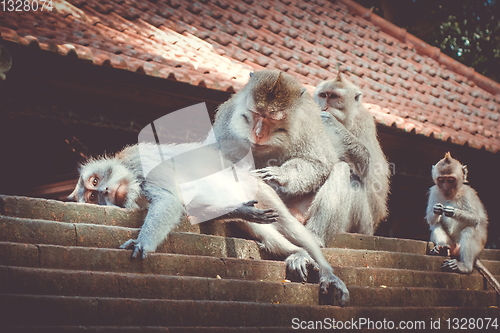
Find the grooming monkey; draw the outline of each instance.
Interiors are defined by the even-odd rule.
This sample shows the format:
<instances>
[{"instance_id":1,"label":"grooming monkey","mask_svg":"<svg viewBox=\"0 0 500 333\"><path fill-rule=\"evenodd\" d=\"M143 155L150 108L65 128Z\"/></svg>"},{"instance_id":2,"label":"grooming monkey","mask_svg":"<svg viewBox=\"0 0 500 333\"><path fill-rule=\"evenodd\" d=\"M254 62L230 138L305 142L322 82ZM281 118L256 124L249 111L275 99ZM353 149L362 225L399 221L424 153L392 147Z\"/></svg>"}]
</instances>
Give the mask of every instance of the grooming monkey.
<instances>
[{"instance_id":1,"label":"grooming monkey","mask_svg":"<svg viewBox=\"0 0 500 333\"><path fill-rule=\"evenodd\" d=\"M347 188L347 192L335 194L346 197L346 204L350 211L339 214L335 222L342 227L337 231L346 232L356 232L364 234L373 235L380 221L387 217L387 199L389 191L389 180L390 174L389 165L379 143L377 136L376 125L372 115L364 108L361 98L362 94L360 88L345 79L339 71L338 76L333 80L321 82L317 87L314 93L314 98L321 108L323 121L331 142L331 148L336 150L339 158L350 166L350 187Z\"/></svg>"},{"instance_id":2,"label":"grooming monkey","mask_svg":"<svg viewBox=\"0 0 500 333\"><path fill-rule=\"evenodd\" d=\"M178 190L178 181L179 173L167 163L158 164L158 146L162 151L166 161L175 154L178 161L177 151L194 151L201 146L202 150L195 154L220 154L216 150L197 143L178 145L141 144L128 147L112 157L106 157L90 160L80 168L80 178L74 192L69 196L77 201L105 205L113 205L128 208L137 208L144 202L149 202L149 209L144 223L136 240L132 239L123 244L121 248L134 247L133 258L139 254L144 258L148 252L153 252L179 222L186 211L183 199ZM324 257L312 234L288 212L287 208L273 189L257 177L240 169L238 175L239 179L249 177L256 180L258 189L255 200L251 200L220 218L239 219L244 228L251 229L254 224L246 221L267 223L265 228L260 228L254 234L259 241L270 244L276 239L288 239L290 247L282 250L289 251L294 250L304 256L312 257L320 270L320 288L323 293L331 293L340 299L340 304L344 305L348 302L349 294L343 282L333 274L333 270ZM211 181L199 183L191 194L190 204L201 206L206 210L217 211L227 211L226 202L239 195L226 188L222 185L232 180L216 178ZM183 168L198 162L199 158L190 163L189 156ZM206 172L204 168L194 167L193 172ZM188 173L194 179L200 179L203 175ZM152 169L146 178L143 174L143 169ZM231 165L224 160L223 166ZM255 204L263 208L255 208Z\"/></svg>"},{"instance_id":3,"label":"grooming monkey","mask_svg":"<svg viewBox=\"0 0 500 333\"><path fill-rule=\"evenodd\" d=\"M252 150L257 174L276 191L287 206L290 212L314 234L318 244L323 246L332 240L337 231L337 226L333 222L336 216L345 208L344 199L335 193L345 193L349 183L349 168L346 163L338 161L335 151L323 144L329 140L322 123L320 109L302 85L289 74L272 70L262 70L251 74L249 82L241 90L220 106L216 114L213 132L219 142L231 142L238 143L222 149L230 161L241 159L239 151ZM276 233L268 231L269 225L251 223L245 225L247 231L257 239L262 239L262 247L272 253L286 256L287 269L303 280L307 280L308 266L316 266L317 260L301 249L289 238L283 236L286 232ZM348 292L343 284L334 282L339 296L348 299ZM298 235L305 243L310 241L304 237ZM322 269L320 264L320 281L322 278Z\"/></svg>"},{"instance_id":4,"label":"grooming monkey","mask_svg":"<svg viewBox=\"0 0 500 333\"><path fill-rule=\"evenodd\" d=\"M474 265L487 240L487 232L488 218L484 207L474 189L467 185L467 166L463 165L448 153L437 164L432 167L432 178L436 184L430 188L426 214L426 218L431 230L430 241L436 245L431 254L437 254L450 251L452 255L458 255L460 260L450 259L443 261L442 270L463 273L471 273Z\"/></svg>"},{"instance_id":5,"label":"grooming monkey","mask_svg":"<svg viewBox=\"0 0 500 333\"><path fill-rule=\"evenodd\" d=\"M338 194L346 193L349 186L349 166L344 162L339 162L336 157L336 153L330 146L324 144L329 140L321 119L321 110L301 84L289 74L270 70L254 72L247 85L218 108L213 129L215 136L222 142L228 140L239 143L224 150L229 160L238 159L238 150L252 149L257 174L275 189L290 210L316 237L318 243L323 246L333 238L339 228L335 223L338 215L348 208L344 203L345 198ZM289 270L296 273L304 281L307 277L307 267L316 263L313 259L293 243L290 239L283 236L287 232L271 233L267 230L270 226L262 224L246 224L249 233L258 239L263 239L262 246L270 252L287 256L286 261Z\"/></svg>"}]
</instances>

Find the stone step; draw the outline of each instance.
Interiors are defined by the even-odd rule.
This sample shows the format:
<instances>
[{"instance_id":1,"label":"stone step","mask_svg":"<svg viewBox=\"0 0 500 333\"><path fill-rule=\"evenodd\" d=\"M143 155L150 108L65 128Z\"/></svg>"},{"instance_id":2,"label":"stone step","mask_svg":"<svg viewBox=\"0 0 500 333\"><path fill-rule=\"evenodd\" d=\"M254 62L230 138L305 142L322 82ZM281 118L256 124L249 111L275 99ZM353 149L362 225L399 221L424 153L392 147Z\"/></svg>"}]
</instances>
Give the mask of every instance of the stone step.
<instances>
[{"instance_id":1,"label":"stone step","mask_svg":"<svg viewBox=\"0 0 500 333\"><path fill-rule=\"evenodd\" d=\"M137 235L137 230L142 224L146 211L131 211L115 207L100 206L70 202L66 203L53 200L5 196L0 196L0 212L5 216L0 216L0 225L19 223L27 224L29 229L38 228L36 235L39 240L47 237L42 231L57 228L57 225L50 225L50 221L57 222L64 222L74 225L76 232L80 234L80 241L84 241L85 232L89 229L106 230L99 227L112 226L124 228L111 229L113 234L118 236L120 241L131 236ZM329 243L328 247L374 250L420 254L425 254L429 252L430 243L422 241L355 234L339 234L333 241ZM238 227L230 223L225 223L217 221L209 221L201 224L191 225L185 218L174 231L206 234L216 236L245 238L246 236ZM487 249L480 255L482 259L500 261L500 250ZM101 233L101 238L92 240L97 244L108 242L108 247L115 247L116 241L110 244L106 237L106 233ZM26 233L19 230L17 234L26 237ZM34 225L48 222L48 225ZM67 230L69 225L61 228Z\"/></svg>"},{"instance_id":2,"label":"stone step","mask_svg":"<svg viewBox=\"0 0 500 333\"><path fill-rule=\"evenodd\" d=\"M6 231L2 240L13 241L13 237L19 237L19 242L52 243L59 241L58 245L64 245L64 241L69 245L74 245L72 229L76 233L74 238L81 243L86 242L95 246L108 247L116 247L118 241L122 242L137 236L140 225L135 228L130 228L130 224L126 223L119 224L118 221L126 219L125 210L114 207L101 207L93 205L85 205L86 209L92 211L87 214L81 214L85 219L76 219L65 221L38 219L31 216L18 217L8 216L0 216L0 227ZM330 247L377 250L421 254L425 254L427 250L427 242L401 239L351 234L340 234L328 245ZM192 226L185 220L176 230L178 231L208 234L216 236L244 236L243 231L238 232L235 226L228 227L226 222L211 221ZM85 235L95 229L99 235L99 238L88 239ZM53 205L77 205L80 209L82 204L54 202ZM110 211L121 213L111 218ZM131 219L136 219L136 212L131 212ZM40 217L51 217L32 213L24 215L36 215ZM59 237L56 232L61 232L64 237ZM28 202L39 200L26 198ZM103 223L94 223L97 219ZM90 216L97 216L91 220Z\"/></svg>"},{"instance_id":3,"label":"stone step","mask_svg":"<svg viewBox=\"0 0 500 333\"><path fill-rule=\"evenodd\" d=\"M0 220L0 241L39 244L51 244L65 246L78 246L116 249L128 239L137 237L140 229L80 223L70 223L28 219L2 216ZM270 259L269 254L261 250L254 241L237 238L179 232L171 233L166 241L158 247L156 253L170 253L219 257L224 258L229 257L245 259ZM439 271L444 258L411 253L338 248L324 248L323 252L328 261L334 266L370 267L408 269L427 271ZM500 275L500 261L483 260L484 265L495 275Z\"/></svg>"},{"instance_id":4,"label":"stone step","mask_svg":"<svg viewBox=\"0 0 500 333\"><path fill-rule=\"evenodd\" d=\"M242 280L193 277L167 276L163 275L79 271L0 266L0 293L30 294L49 295L157 299L184 300L204 300L254 302L285 304L313 305L334 303L335 301L319 294L319 285L283 282L240 281ZM496 305L496 295L494 291L444 289L440 288L377 287L349 286L350 298L350 306L360 307L389 306L470 306L474 307Z\"/></svg>"},{"instance_id":5,"label":"stone step","mask_svg":"<svg viewBox=\"0 0 500 333\"><path fill-rule=\"evenodd\" d=\"M246 281L242 280L201 277L148 274L100 272L4 266L0 266L0 281L4 282L0 287L0 293L72 296L132 298L182 300L202 300L235 301L313 305L317 305L319 301L319 288L317 284L307 284L287 282Z\"/></svg>"},{"instance_id":6,"label":"stone step","mask_svg":"<svg viewBox=\"0 0 500 333\"><path fill-rule=\"evenodd\" d=\"M500 261L500 250L498 249L484 249L481 255L480 256L481 259L488 260Z\"/></svg>"},{"instance_id":7,"label":"stone step","mask_svg":"<svg viewBox=\"0 0 500 333\"><path fill-rule=\"evenodd\" d=\"M211 327L292 327L292 325L300 325L300 321L324 321L325 319L346 322L365 320L365 323L383 321L397 327L401 321L417 321L425 323L428 330L431 320L440 320L442 326L448 318L494 318L499 316L497 306L468 307L344 307L278 304L243 302L172 300L116 298L66 296L24 295L0 294L0 326L14 326L20 323L25 326L46 325L57 326L64 325L117 326L185 326L194 327L198 326Z\"/></svg>"},{"instance_id":8,"label":"stone step","mask_svg":"<svg viewBox=\"0 0 500 333\"><path fill-rule=\"evenodd\" d=\"M281 282L285 279L286 273L285 263L281 261L226 258L221 259L212 257L176 254L150 254L143 260L131 258L130 251L120 250L77 247L68 247L49 245L40 245L0 242L0 265L11 266L19 266L39 268L97 271L101 272L159 274L174 276L192 276L228 279L250 280L272 282ZM436 272L428 272L387 268L347 267L340 266L334 268L335 273L349 286L386 287L420 287L479 290L490 289L481 276L476 272L470 275ZM317 277L312 272L310 282L317 282Z\"/></svg>"},{"instance_id":9,"label":"stone step","mask_svg":"<svg viewBox=\"0 0 500 333\"><path fill-rule=\"evenodd\" d=\"M297 330L291 328L277 327L162 327L140 326L132 326L128 327L118 326L22 326L20 327L7 327L6 330L12 333L25 333L29 332L44 333L78 333L82 332L89 333L113 333L118 332L163 333L274 333L297 332Z\"/></svg>"},{"instance_id":10,"label":"stone step","mask_svg":"<svg viewBox=\"0 0 500 333\"><path fill-rule=\"evenodd\" d=\"M95 205L25 197L0 195L0 215L39 220L103 225L130 228L140 228L146 214L146 210L128 210L116 207L100 206ZM339 234L327 247L331 247L374 250L420 254L428 253L429 243L424 241L354 234ZM240 237L244 235L237 227L229 223L224 223L217 221L210 221L192 226L185 218L175 231L198 233L229 237ZM500 250L485 249L481 259L500 261Z\"/></svg>"},{"instance_id":11,"label":"stone step","mask_svg":"<svg viewBox=\"0 0 500 333\"><path fill-rule=\"evenodd\" d=\"M44 244L37 245L5 242L0 242L0 265L77 270L132 273L161 274L175 276L221 277L223 279L234 279L276 282L282 282L285 276L286 269L284 261L239 259L233 258L221 258L176 254L160 254L156 253L150 254L143 260L136 258L131 258L131 251L125 250L61 246Z\"/></svg>"},{"instance_id":12,"label":"stone step","mask_svg":"<svg viewBox=\"0 0 500 333\"><path fill-rule=\"evenodd\" d=\"M391 268L407 270L429 271L440 272L442 263L445 257L425 255L421 255L393 252L376 251L343 249L329 248L322 249L325 258L333 266L345 265L358 267L385 268ZM494 275L500 275L500 262L496 261L482 260L485 267Z\"/></svg>"},{"instance_id":13,"label":"stone step","mask_svg":"<svg viewBox=\"0 0 500 333\"><path fill-rule=\"evenodd\" d=\"M88 223L102 225L116 226L138 228L142 225L146 211L136 210L128 210L116 207L91 205L91 204L78 203L18 196L10 196L0 195L0 214L5 216L54 221L73 223Z\"/></svg>"}]
</instances>

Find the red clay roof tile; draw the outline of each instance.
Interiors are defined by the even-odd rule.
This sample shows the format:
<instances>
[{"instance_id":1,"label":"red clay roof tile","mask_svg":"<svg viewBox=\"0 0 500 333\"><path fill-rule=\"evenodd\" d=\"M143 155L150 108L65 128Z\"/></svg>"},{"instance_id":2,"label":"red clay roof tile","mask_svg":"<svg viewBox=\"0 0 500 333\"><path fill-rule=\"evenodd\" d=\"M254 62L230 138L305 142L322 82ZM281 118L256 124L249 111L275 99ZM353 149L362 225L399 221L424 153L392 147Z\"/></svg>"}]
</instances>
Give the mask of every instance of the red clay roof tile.
<instances>
[{"instance_id":1,"label":"red clay roof tile","mask_svg":"<svg viewBox=\"0 0 500 333\"><path fill-rule=\"evenodd\" d=\"M498 125L500 106L500 85L480 75L443 55L439 51L349 0L304 2L286 0L265 2L220 0L196 2L170 0L165 2L130 0L74 0L68 1L54 0L54 12L5 13L0 20L0 34L3 39L26 45L37 45L42 49L90 61L97 65L108 66L226 91L236 91L244 85L251 70L266 68L275 68L289 72L300 80L311 92L318 82L335 77L338 69L351 72L350 79L363 89L365 103L379 123L442 140L498 152L500 148Z\"/></svg>"}]
</instances>

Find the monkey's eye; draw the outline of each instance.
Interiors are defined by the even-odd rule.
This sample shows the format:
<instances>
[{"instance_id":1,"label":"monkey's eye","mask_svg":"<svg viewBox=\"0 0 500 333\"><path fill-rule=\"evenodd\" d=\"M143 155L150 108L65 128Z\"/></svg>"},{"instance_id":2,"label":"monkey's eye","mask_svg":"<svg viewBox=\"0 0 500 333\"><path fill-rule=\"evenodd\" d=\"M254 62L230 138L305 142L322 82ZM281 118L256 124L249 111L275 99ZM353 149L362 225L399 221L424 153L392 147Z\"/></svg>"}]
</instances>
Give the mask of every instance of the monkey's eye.
<instances>
[{"instance_id":1,"label":"monkey's eye","mask_svg":"<svg viewBox=\"0 0 500 333\"><path fill-rule=\"evenodd\" d=\"M321 98L327 98L328 97L326 93L320 93L318 96Z\"/></svg>"},{"instance_id":2,"label":"monkey's eye","mask_svg":"<svg viewBox=\"0 0 500 333\"><path fill-rule=\"evenodd\" d=\"M95 192L92 192L89 196L89 200L90 202L94 202L96 200L96 196Z\"/></svg>"},{"instance_id":3,"label":"monkey's eye","mask_svg":"<svg viewBox=\"0 0 500 333\"><path fill-rule=\"evenodd\" d=\"M248 125L250 122L250 120L247 115L244 114L242 115Z\"/></svg>"},{"instance_id":4,"label":"monkey's eye","mask_svg":"<svg viewBox=\"0 0 500 333\"><path fill-rule=\"evenodd\" d=\"M443 184L445 180L446 179L442 177L438 177L437 179L438 183Z\"/></svg>"},{"instance_id":5,"label":"monkey's eye","mask_svg":"<svg viewBox=\"0 0 500 333\"><path fill-rule=\"evenodd\" d=\"M95 176L92 180L92 185L95 187L98 185L99 179L96 177Z\"/></svg>"}]
</instances>

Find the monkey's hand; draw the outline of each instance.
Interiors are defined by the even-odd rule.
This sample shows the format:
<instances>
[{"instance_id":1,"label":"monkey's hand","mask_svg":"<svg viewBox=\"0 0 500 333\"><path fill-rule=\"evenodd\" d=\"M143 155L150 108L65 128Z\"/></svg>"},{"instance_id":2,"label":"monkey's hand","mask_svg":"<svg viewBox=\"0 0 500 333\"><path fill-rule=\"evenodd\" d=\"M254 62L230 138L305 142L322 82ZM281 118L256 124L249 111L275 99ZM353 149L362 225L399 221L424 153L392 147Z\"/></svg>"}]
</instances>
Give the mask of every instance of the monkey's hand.
<instances>
[{"instance_id":1,"label":"monkey's hand","mask_svg":"<svg viewBox=\"0 0 500 333\"><path fill-rule=\"evenodd\" d=\"M280 185L284 185L286 179L282 179L283 175L281 174L280 169L279 167L271 166L270 167L266 167L261 169L253 170L252 173L258 176L262 179L267 182L270 181L278 183Z\"/></svg>"},{"instance_id":2,"label":"monkey's hand","mask_svg":"<svg viewBox=\"0 0 500 333\"><path fill-rule=\"evenodd\" d=\"M145 250L143 245L135 239L130 239L119 247L122 249L126 249L132 246L133 245L134 246L134 250L132 256L134 258L136 258L138 254L141 254L141 258L144 259L147 253L147 251Z\"/></svg>"},{"instance_id":3,"label":"monkey's hand","mask_svg":"<svg viewBox=\"0 0 500 333\"><path fill-rule=\"evenodd\" d=\"M438 203L433 206L433 210L434 214L439 215L441 215L443 213L444 207L441 203Z\"/></svg>"},{"instance_id":4,"label":"monkey's hand","mask_svg":"<svg viewBox=\"0 0 500 333\"><path fill-rule=\"evenodd\" d=\"M260 209L254 206L254 205L258 203L258 200L252 200L245 203L234 211L228 215L242 218L247 221L259 223L272 223L277 221L279 216L277 212L273 209Z\"/></svg>"},{"instance_id":5,"label":"monkey's hand","mask_svg":"<svg viewBox=\"0 0 500 333\"><path fill-rule=\"evenodd\" d=\"M446 206L443 208L443 212L446 217L454 217L455 213L455 208L451 206Z\"/></svg>"},{"instance_id":6,"label":"monkey's hand","mask_svg":"<svg viewBox=\"0 0 500 333\"><path fill-rule=\"evenodd\" d=\"M445 256L449 256L450 251L450 247L447 245L436 245L430 252L431 255Z\"/></svg>"},{"instance_id":7,"label":"monkey's hand","mask_svg":"<svg viewBox=\"0 0 500 333\"><path fill-rule=\"evenodd\" d=\"M279 167L270 166L272 167L267 167L253 171L251 172L259 177L267 183L278 193L286 194L285 186L287 185L288 181L287 177L282 171Z\"/></svg>"},{"instance_id":8,"label":"monkey's hand","mask_svg":"<svg viewBox=\"0 0 500 333\"><path fill-rule=\"evenodd\" d=\"M321 293L325 295L329 294L333 296L336 301L337 299L339 306L346 306L349 302L349 292L347 288L342 280L332 273L322 274L319 281Z\"/></svg>"}]
</instances>

